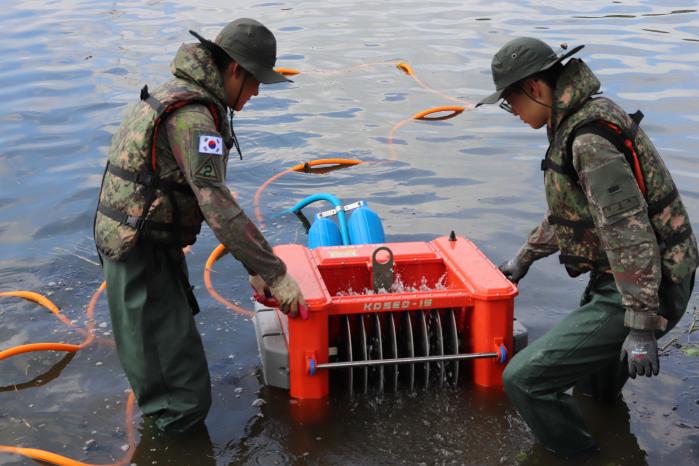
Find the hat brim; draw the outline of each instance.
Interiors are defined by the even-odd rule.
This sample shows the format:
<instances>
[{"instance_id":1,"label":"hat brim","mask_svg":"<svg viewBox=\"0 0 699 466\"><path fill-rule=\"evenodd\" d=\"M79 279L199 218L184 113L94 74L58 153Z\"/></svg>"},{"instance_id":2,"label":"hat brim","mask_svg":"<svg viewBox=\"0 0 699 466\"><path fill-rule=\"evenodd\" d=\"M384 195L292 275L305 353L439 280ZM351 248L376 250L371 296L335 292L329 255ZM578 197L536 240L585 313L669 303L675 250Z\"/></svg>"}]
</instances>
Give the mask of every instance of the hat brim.
<instances>
[{"instance_id":1,"label":"hat brim","mask_svg":"<svg viewBox=\"0 0 699 466\"><path fill-rule=\"evenodd\" d=\"M263 84L271 84L283 82L294 82L280 73L277 72L272 68L265 67L251 61L243 57L233 57L217 44L203 37L195 31L189 30L190 34L197 38L208 50L218 49L222 51L251 74L252 74L254 78Z\"/></svg>"},{"instance_id":2,"label":"hat brim","mask_svg":"<svg viewBox=\"0 0 699 466\"><path fill-rule=\"evenodd\" d=\"M580 45L576 47L565 53L559 56L548 64L543 67L540 71L544 71L550 68L556 64L561 62L566 59L578 52L584 47L584 45ZM476 108L484 104L494 104L501 100L503 96L502 94L506 91L507 88L500 90L495 92L491 94L477 103Z\"/></svg>"},{"instance_id":3,"label":"hat brim","mask_svg":"<svg viewBox=\"0 0 699 466\"><path fill-rule=\"evenodd\" d=\"M502 95L505 91L505 89L494 92L477 103L475 107L478 107L485 104L494 104L500 100L501 98L502 100Z\"/></svg>"},{"instance_id":4,"label":"hat brim","mask_svg":"<svg viewBox=\"0 0 699 466\"><path fill-rule=\"evenodd\" d=\"M272 68L266 67L248 60L242 57L238 57L238 59L233 58L238 63L256 79L262 84L271 84L283 82L294 82Z\"/></svg>"}]
</instances>

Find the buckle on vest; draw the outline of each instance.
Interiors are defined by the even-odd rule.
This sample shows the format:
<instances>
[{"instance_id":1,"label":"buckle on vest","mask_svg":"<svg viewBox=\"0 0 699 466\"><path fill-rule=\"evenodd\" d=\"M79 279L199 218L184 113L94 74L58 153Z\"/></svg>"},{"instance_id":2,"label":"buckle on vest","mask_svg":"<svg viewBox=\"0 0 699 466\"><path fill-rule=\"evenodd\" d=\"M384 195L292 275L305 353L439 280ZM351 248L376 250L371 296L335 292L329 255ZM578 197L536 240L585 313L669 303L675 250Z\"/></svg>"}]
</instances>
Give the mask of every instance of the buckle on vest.
<instances>
[{"instance_id":1,"label":"buckle on vest","mask_svg":"<svg viewBox=\"0 0 699 466\"><path fill-rule=\"evenodd\" d=\"M125 224L137 230L138 231L142 231L143 227L145 226L145 222L143 218L139 216L127 216L126 219Z\"/></svg>"},{"instance_id":2,"label":"buckle on vest","mask_svg":"<svg viewBox=\"0 0 699 466\"><path fill-rule=\"evenodd\" d=\"M137 182L145 186L153 188L157 188L157 184L158 178L151 174L143 172L139 172L137 176Z\"/></svg>"}]
</instances>

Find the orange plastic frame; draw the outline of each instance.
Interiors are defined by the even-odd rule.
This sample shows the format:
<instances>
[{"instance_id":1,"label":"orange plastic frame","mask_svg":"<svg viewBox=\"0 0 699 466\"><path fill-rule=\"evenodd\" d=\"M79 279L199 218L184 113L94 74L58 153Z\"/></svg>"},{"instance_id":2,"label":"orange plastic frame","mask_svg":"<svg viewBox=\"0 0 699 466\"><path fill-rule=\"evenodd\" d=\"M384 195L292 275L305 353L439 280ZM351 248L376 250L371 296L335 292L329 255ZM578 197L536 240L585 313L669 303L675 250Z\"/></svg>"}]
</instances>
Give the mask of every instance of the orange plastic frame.
<instances>
[{"instance_id":1,"label":"orange plastic frame","mask_svg":"<svg viewBox=\"0 0 699 466\"><path fill-rule=\"evenodd\" d=\"M341 291L371 289L372 254L379 245L319 247L311 251L302 245L282 245L274 248L275 253L287 263L288 271L298 282L308 306L310 316L308 320L288 319L287 343L289 349L290 395L297 399L321 399L329 394L328 370L320 370L312 376L308 369L311 358L318 364L328 362L329 332L329 316L335 315L453 308L464 310L465 321L460 325L464 341L462 346L469 352L478 353L498 352L502 343L510 355L513 348L513 319L514 299L518 291L471 241L457 236L455 242L444 236L429 242L387 243L394 256L394 270L407 286L418 284L424 278L431 289L441 278L444 288L400 293L337 295ZM502 385L503 364L494 359L478 359L471 362L474 383L486 387L498 387Z\"/></svg>"}]
</instances>

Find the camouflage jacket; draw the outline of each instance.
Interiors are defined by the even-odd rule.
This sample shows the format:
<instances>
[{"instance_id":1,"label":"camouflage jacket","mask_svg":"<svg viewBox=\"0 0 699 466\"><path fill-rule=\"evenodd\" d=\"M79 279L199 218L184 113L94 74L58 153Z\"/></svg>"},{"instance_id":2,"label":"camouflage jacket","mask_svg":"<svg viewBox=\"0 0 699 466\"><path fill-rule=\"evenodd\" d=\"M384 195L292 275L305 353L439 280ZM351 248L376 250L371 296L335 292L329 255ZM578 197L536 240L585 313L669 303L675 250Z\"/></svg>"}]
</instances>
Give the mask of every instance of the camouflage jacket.
<instances>
[{"instance_id":1,"label":"camouflage jacket","mask_svg":"<svg viewBox=\"0 0 699 466\"><path fill-rule=\"evenodd\" d=\"M662 275L677 283L693 272L698 263L697 247L687 213L669 172L649 138L624 111L608 99L591 97L599 90L600 82L581 60L571 59L558 80L554 100L552 121L557 123L550 131L550 145L542 165L549 211L542 224L533 230L527 243L519 251L520 258L527 263L560 250L560 260L572 276L591 270L612 273L626 309L625 322L627 326L640 329L657 328L658 291ZM607 139L597 134L575 132L586 124L599 121L611 122L626 135L631 135L647 193L642 193L631 166L624 155Z\"/></svg>"},{"instance_id":2,"label":"camouflage jacket","mask_svg":"<svg viewBox=\"0 0 699 466\"><path fill-rule=\"evenodd\" d=\"M115 260L123 260L140 239L174 247L181 247L195 242L202 220L206 220L216 236L236 258L244 264L248 272L260 274L270 285L286 272L285 264L274 255L269 244L235 201L225 183L229 150L232 144L231 131L226 121L227 109L224 103L223 81L208 52L198 44L182 44L171 66L174 77L137 103L114 135L102 184L95 222L95 241L101 253ZM151 187L143 183L152 180Z\"/></svg>"}]
</instances>

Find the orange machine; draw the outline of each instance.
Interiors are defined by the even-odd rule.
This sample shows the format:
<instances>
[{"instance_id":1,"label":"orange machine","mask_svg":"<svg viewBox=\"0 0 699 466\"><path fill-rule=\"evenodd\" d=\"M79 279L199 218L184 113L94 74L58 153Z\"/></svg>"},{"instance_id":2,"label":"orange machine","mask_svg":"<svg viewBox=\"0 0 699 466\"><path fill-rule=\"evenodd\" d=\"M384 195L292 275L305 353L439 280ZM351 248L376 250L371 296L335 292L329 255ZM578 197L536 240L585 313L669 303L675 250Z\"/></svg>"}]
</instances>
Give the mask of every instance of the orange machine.
<instances>
[{"instance_id":1,"label":"orange machine","mask_svg":"<svg viewBox=\"0 0 699 466\"><path fill-rule=\"evenodd\" d=\"M462 376L485 388L502 386L502 372L508 359L516 350L513 335L513 305L517 290L470 240L452 235L431 241L320 247L311 250L301 245L292 244L275 247L275 253L284 260L290 273L298 282L308 306L308 319L289 319L274 308L259 308L254 319L265 381L269 385L290 389L290 395L297 400L321 399L329 395L331 374L351 389L367 390L370 383L381 390L397 389L402 379L411 390L417 385L456 383ZM518 333L526 340L526 330Z\"/></svg>"}]
</instances>

